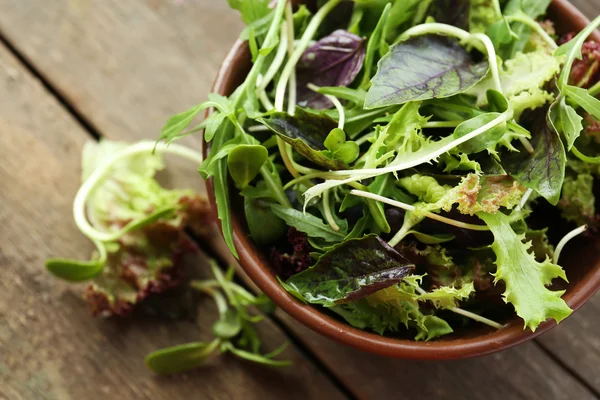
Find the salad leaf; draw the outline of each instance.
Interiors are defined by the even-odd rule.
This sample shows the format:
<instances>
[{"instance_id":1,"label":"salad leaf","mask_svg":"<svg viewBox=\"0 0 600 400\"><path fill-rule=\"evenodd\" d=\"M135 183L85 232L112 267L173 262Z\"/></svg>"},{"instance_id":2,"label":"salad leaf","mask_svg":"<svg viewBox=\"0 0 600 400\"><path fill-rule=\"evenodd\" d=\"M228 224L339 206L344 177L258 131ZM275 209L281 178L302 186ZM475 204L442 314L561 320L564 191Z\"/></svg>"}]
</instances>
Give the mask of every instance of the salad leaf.
<instances>
[{"instance_id":1,"label":"salad leaf","mask_svg":"<svg viewBox=\"0 0 600 400\"><path fill-rule=\"evenodd\" d=\"M391 47L389 52L378 62L378 70L372 81L372 85L367 93L365 101L365 108L369 109L420 100L449 97L467 90L485 77L489 68L489 63L485 61L475 63L467 51L454 40L438 35L429 34L409 38Z\"/></svg>"},{"instance_id":2,"label":"salad leaf","mask_svg":"<svg viewBox=\"0 0 600 400\"><path fill-rule=\"evenodd\" d=\"M551 0L509 0L504 9L504 15L512 15L521 13L529 17L534 20L544 14L551 2ZM531 28L520 22L514 22L511 29L518 38L503 46L500 50L499 54L502 59L509 59L519 52L523 52L532 34Z\"/></svg>"},{"instance_id":3,"label":"salad leaf","mask_svg":"<svg viewBox=\"0 0 600 400\"><path fill-rule=\"evenodd\" d=\"M347 240L335 246L321 257L313 267L291 277L285 282L287 290L310 303L323 305L328 307L361 298L378 290L392 285L398 282L408 274L415 266L376 235L368 235L363 238Z\"/></svg>"},{"instance_id":4,"label":"salad leaf","mask_svg":"<svg viewBox=\"0 0 600 400\"><path fill-rule=\"evenodd\" d=\"M361 70L365 56L364 40L360 37L344 30L337 30L321 39L307 49L304 53L296 68L297 78L297 101L300 106L318 109L324 109L332 107L333 103L324 96L309 89L306 84L312 83L317 86L348 86L355 78Z\"/></svg>"},{"instance_id":5,"label":"salad leaf","mask_svg":"<svg viewBox=\"0 0 600 400\"><path fill-rule=\"evenodd\" d=\"M434 0L431 6L430 15L434 18L436 22L452 25L465 30L469 30L470 22L471 4L471 0Z\"/></svg>"},{"instance_id":6,"label":"salad leaf","mask_svg":"<svg viewBox=\"0 0 600 400\"><path fill-rule=\"evenodd\" d=\"M334 158L332 153L322 151L326 150L325 141L331 131L337 127L337 123L328 117L308 112L297 106L295 116L282 112L275 112L270 114L268 118L259 118L257 120L269 128L285 141L291 145L297 152L315 163L328 169L342 169L346 167L345 162Z\"/></svg>"},{"instance_id":7,"label":"salad leaf","mask_svg":"<svg viewBox=\"0 0 600 400\"><path fill-rule=\"evenodd\" d=\"M449 309L457 306L459 301L467 300L475 291L474 284L470 282L463 284L461 288L456 288L453 286L445 286L439 287L431 291L418 296L418 300L422 300L431 301L436 308L442 308Z\"/></svg>"},{"instance_id":8,"label":"salad leaf","mask_svg":"<svg viewBox=\"0 0 600 400\"><path fill-rule=\"evenodd\" d=\"M310 237L321 238L329 242L338 242L343 240L346 235L346 232L336 231L328 225L327 225L319 218L310 214L302 212L292 208L289 208L276 204L271 205L271 209L275 215L283 220L289 226L296 228L298 231L306 233Z\"/></svg>"},{"instance_id":9,"label":"salad leaf","mask_svg":"<svg viewBox=\"0 0 600 400\"><path fill-rule=\"evenodd\" d=\"M554 278L566 279L565 271L559 266L552 263L547 259L543 262L536 261L535 256L530 253L531 243L523 243L524 235L517 235L511 227L509 217L501 213L494 214L478 213L478 217L485 221L494 235L495 240L492 247L496 255L496 262L497 270L494 275L495 282L503 281L507 287L504 296L505 301L513 305L517 314L524 320L525 327L529 327L533 332L545 320L552 318L559 322L568 316L572 311L561 298L564 291L551 291L546 286L550 284Z\"/></svg>"},{"instance_id":10,"label":"salad leaf","mask_svg":"<svg viewBox=\"0 0 600 400\"><path fill-rule=\"evenodd\" d=\"M508 174L522 185L537 192L554 205L558 202L565 175L566 155L564 147L556 132L546 122L545 111L535 113L532 117L532 131L536 132L531 143L535 152L531 154L526 152L503 154L501 164Z\"/></svg>"},{"instance_id":11,"label":"salad leaf","mask_svg":"<svg viewBox=\"0 0 600 400\"><path fill-rule=\"evenodd\" d=\"M506 122L503 122L494 126L480 135L458 146L458 150L468 154L480 152L495 145L502 138L506 131ZM489 123L500 116L501 114L496 112L492 112L479 115L463 122L458 125L453 134L456 139L460 138L470 133L476 129Z\"/></svg>"},{"instance_id":12,"label":"salad leaf","mask_svg":"<svg viewBox=\"0 0 600 400\"><path fill-rule=\"evenodd\" d=\"M145 359L145 363L149 369L160 374L174 374L198 367L203 364L210 355L217 349L219 342L214 341L210 343L202 342L194 342L162 349L150 353Z\"/></svg>"},{"instance_id":13,"label":"salad leaf","mask_svg":"<svg viewBox=\"0 0 600 400\"><path fill-rule=\"evenodd\" d=\"M543 51L539 50L528 53L518 53L512 58L504 61L499 71L499 76L503 93L508 99L511 104L514 102L523 103L525 97L533 98L544 97L554 98L544 89L545 84L551 80L559 73L561 64L560 60ZM492 77L488 76L466 92L469 94L477 96L477 106L484 106L488 104L487 93L489 89L495 89L494 83ZM519 111L529 108L535 108L545 104L548 100L541 104L537 104L531 100L531 106L519 105Z\"/></svg>"},{"instance_id":14,"label":"salad leaf","mask_svg":"<svg viewBox=\"0 0 600 400\"><path fill-rule=\"evenodd\" d=\"M241 188L246 187L259 173L262 166L268 158L268 152L266 148L260 145L238 145L229 152L227 160L229 172L235 183Z\"/></svg>"},{"instance_id":15,"label":"salad leaf","mask_svg":"<svg viewBox=\"0 0 600 400\"><path fill-rule=\"evenodd\" d=\"M494 0L471 0L470 9L470 19L469 28L472 33L486 33L489 27L499 20L502 16L498 15L493 5Z\"/></svg>"},{"instance_id":16,"label":"salad leaf","mask_svg":"<svg viewBox=\"0 0 600 400\"><path fill-rule=\"evenodd\" d=\"M385 41L385 37L384 28L388 20L392 3L387 3L381 14L380 18L369 38L366 48L363 71L363 76L360 87L367 89L370 85L370 80L372 76L371 72L375 63L376 53L377 51L381 52L380 48Z\"/></svg>"},{"instance_id":17,"label":"salad leaf","mask_svg":"<svg viewBox=\"0 0 600 400\"><path fill-rule=\"evenodd\" d=\"M556 102L551 105L549 111L549 119L553 128L558 132L561 132L565 138L567 143L567 150L571 150L576 140L580 135L583 130L582 118L572 106L566 103L566 98L562 97Z\"/></svg>"},{"instance_id":18,"label":"salad leaf","mask_svg":"<svg viewBox=\"0 0 600 400\"><path fill-rule=\"evenodd\" d=\"M579 173L576 177L566 176L564 182L560 199L557 205L561 211L562 218L576 223L580 225L591 223L595 218L596 214L595 207L595 197L593 192L594 178L591 173Z\"/></svg>"},{"instance_id":19,"label":"salad leaf","mask_svg":"<svg viewBox=\"0 0 600 400\"><path fill-rule=\"evenodd\" d=\"M286 225L283 220L275 215L271 209L272 204L260 198L253 198L248 196L244 196L244 209L250 235L253 241L260 245L264 245L272 243L284 235L287 229Z\"/></svg>"},{"instance_id":20,"label":"salad leaf","mask_svg":"<svg viewBox=\"0 0 600 400\"><path fill-rule=\"evenodd\" d=\"M231 8L239 11L241 15L243 22L248 25L265 17L270 13L269 4L269 0L228 0L228 3Z\"/></svg>"}]
</instances>

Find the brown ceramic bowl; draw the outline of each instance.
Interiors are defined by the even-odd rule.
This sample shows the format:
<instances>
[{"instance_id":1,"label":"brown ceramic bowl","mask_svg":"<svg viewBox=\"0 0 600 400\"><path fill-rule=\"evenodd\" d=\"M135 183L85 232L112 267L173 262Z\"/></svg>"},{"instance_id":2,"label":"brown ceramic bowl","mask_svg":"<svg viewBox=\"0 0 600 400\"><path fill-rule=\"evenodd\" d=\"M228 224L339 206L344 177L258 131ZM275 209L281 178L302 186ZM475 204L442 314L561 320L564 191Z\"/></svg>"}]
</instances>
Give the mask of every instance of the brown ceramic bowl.
<instances>
[{"instance_id":1,"label":"brown ceramic bowl","mask_svg":"<svg viewBox=\"0 0 600 400\"><path fill-rule=\"evenodd\" d=\"M526 341L554 327L554 321L548 321L539 326L535 332L523 329L523 322L516 316L509 320L504 328L497 330L483 326L472 326L467 330L459 331L435 341L425 342L414 341L409 338L386 337L355 328L329 314L322 308L303 304L286 292L277 281L270 267L268 258L249 238L244 216L243 207L234 206L232 212L234 242L242 267L253 282L282 309L297 320L314 330L333 339L360 349L391 357L434 360L466 358L490 353L508 348ZM570 281L566 286L567 290L563 298L573 310L577 309L593 296L600 286L600 256L596 251L600 242L588 240L579 240L571 243L562 260ZM238 40L230 51L222 65L213 87L213 91L222 95L230 95L243 80L250 69L251 64L249 51L246 44ZM589 22L575 7L565 0L554 0L549 10L549 16L554 22L558 33L582 30ZM208 180L207 185L211 205L215 211L216 206L212 181ZM600 42L600 34L594 32L593 38Z\"/></svg>"}]
</instances>

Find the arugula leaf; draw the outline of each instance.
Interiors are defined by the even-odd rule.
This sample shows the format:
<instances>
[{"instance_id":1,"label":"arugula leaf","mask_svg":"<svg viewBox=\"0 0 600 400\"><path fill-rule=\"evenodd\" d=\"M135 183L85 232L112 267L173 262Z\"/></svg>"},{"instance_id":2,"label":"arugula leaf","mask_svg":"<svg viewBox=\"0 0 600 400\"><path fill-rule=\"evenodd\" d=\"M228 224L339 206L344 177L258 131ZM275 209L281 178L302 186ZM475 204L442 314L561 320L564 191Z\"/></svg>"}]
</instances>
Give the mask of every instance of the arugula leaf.
<instances>
[{"instance_id":1,"label":"arugula leaf","mask_svg":"<svg viewBox=\"0 0 600 400\"><path fill-rule=\"evenodd\" d=\"M313 304L319 304L329 307L364 297L378 290L392 285L398 282L410 272L415 266L377 236L372 234L359 239L351 239L337 245L320 257L316 264L312 267L291 277L285 282L287 290Z\"/></svg>"},{"instance_id":2,"label":"arugula leaf","mask_svg":"<svg viewBox=\"0 0 600 400\"><path fill-rule=\"evenodd\" d=\"M550 107L548 116L555 131L562 133L566 140L567 144L567 150L572 150L575 141L580 135L583 130L583 126L582 124L583 118L578 114L574 108L566 103L565 97L561 97L557 102L553 103Z\"/></svg>"},{"instance_id":3,"label":"arugula leaf","mask_svg":"<svg viewBox=\"0 0 600 400\"><path fill-rule=\"evenodd\" d=\"M372 76L371 72L375 63L376 52L380 48L382 41L385 41L384 28L388 19L392 5L391 3L387 3L381 14L379 21L369 37L366 49L363 71L363 76L360 85L361 88L366 89L370 86L370 80Z\"/></svg>"},{"instance_id":4,"label":"arugula leaf","mask_svg":"<svg viewBox=\"0 0 600 400\"><path fill-rule=\"evenodd\" d=\"M343 240L346 235L346 233L339 231L335 231L331 226L327 225L319 218L311 214L302 212L292 208L282 206L278 204L271 205L271 209L275 215L283 220L289 226L296 228L298 231L306 233L310 237L321 238L329 242L339 242Z\"/></svg>"},{"instance_id":5,"label":"arugula leaf","mask_svg":"<svg viewBox=\"0 0 600 400\"><path fill-rule=\"evenodd\" d=\"M509 217L501 213L494 214L478 213L477 215L488 225L495 238L492 248L496 256L497 270L494 275L495 282L503 281L507 287L504 296L505 301L513 305L517 314L524 320L525 327L529 327L533 332L545 320L552 318L559 322L571 314L571 310L561 297L564 291L551 291L546 286L550 284L554 278L566 279L565 271L559 266L552 263L547 259L543 262L536 261L535 256L530 253L531 243L523 243L524 235L517 235L511 227Z\"/></svg>"},{"instance_id":6,"label":"arugula leaf","mask_svg":"<svg viewBox=\"0 0 600 400\"><path fill-rule=\"evenodd\" d=\"M564 147L558 135L549 125L545 117L545 111L536 112L532 117L532 131L534 133L531 143L535 151L531 154L526 152L503 154L501 164L508 174L522 185L535 191L544 197L549 202L554 205L558 202L565 175L566 155Z\"/></svg>"},{"instance_id":7,"label":"arugula leaf","mask_svg":"<svg viewBox=\"0 0 600 400\"><path fill-rule=\"evenodd\" d=\"M590 114L594 116L595 118L600 119L600 100L592 96L588 92L588 90L578 87L567 85L565 88L564 92L568 98L574 101L586 111Z\"/></svg>"},{"instance_id":8,"label":"arugula leaf","mask_svg":"<svg viewBox=\"0 0 600 400\"><path fill-rule=\"evenodd\" d=\"M218 347L220 343L217 339L211 343L201 342L195 342L162 349L155 351L147 355L145 359L145 363L149 369L160 374L173 374L182 372L196 368L203 364L206 360Z\"/></svg>"},{"instance_id":9,"label":"arugula leaf","mask_svg":"<svg viewBox=\"0 0 600 400\"><path fill-rule=\"evenodd\" d=\"M372 85L367 93L365 101L365 109L369 109L420 100L449 97L467 90L485 77L489 68L489 63L485 61L475 63L467 51L455 41L446 37L431 34L420 36L412 37L391 47L389 52L378 62L378 71L371 81Z\"/></svg>"},{"instance_id":10,"label":"arugula leaf","mask_svg":"<svg viewBox=\"0 0 600 400\"><path fill-rule=\"evenodd\" d=\"M552 0L509 0L504 9L504 15L512 15L522 13L534 20L546 13L546 11ZM531 36L532 32L531 28L520 22L514 22L512 25L512 30L518 39L516 39L505 45L500 49L499 54L501 58L507 60L512 58L519 52L523 52Z\"/></svg>"}]
</instances>

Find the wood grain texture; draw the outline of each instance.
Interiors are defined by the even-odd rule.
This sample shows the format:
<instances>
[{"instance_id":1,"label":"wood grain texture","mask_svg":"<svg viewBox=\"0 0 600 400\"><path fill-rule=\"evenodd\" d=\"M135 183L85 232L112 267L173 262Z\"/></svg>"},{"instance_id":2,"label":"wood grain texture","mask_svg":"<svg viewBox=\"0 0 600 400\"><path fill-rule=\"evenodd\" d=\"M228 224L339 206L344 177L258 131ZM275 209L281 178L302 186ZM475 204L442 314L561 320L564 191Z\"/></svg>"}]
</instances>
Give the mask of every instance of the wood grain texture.
<instances>
[{"instance_id":1,"label":"wood grain texture","mask_svg":"<svg viewBox=\"0 0 600 400\"><path fill-rule=\"evenodd\" d=\"M61 95L99 131L108 137L127 139L155 137L167 117L205 98L221 60L242 27L238 16L229 10L225 0L139 0L131 1L103 0L0 0L0 32L57 90ZM450 363L418 363L389 360L355 351L318 336L282 315L281 320L360 398L374 398L398 391L415 398L530 398L593 398L587 391L533 344L527 344L498 355ZM600 298L596 297L593 303L545 336L543 343L574 370L595 385L600 357L600 345L587 337L597 335L598 323L585 327L582 322L597 318ZM66 232L57 231L58 238L48 238L36 233L25 242L33 247L41 246L48 254L27 260L32 271L37 271L44 257L59 248L61 242L77 238L77 232L72 228ZM46 220L29 205L27 211L38 217L49 232L58 220L64 223L66 206L62 205ZM51 186L71 188L68 194L51 194L49 200L61 195L66 205L75 192L76 180L60 183L58 175L46 180ZM63 320L86 319L78 301L74 300ZM600 0L575 1L592 17L600 11ZM193 168L174 174L189 183L189 179L197 179ZM119 330L99 332L110 346ZM142 350L131 348L128 357L142 354L154 343L148 339ZM76 242L64 254L75 255L86 243ZM189 333L184 329L165 324L158 329L173 329L182 337ZM28 196L33 196L37 187L35 179L31 178ZM81 143L62 144L77 154ZM47 282L46 293L56 293L55 283ZM155 337L167 345L165 334ZM0 265L7 258L0 249ZM79 164L74 160L70 168L77 170ZM165 389L164 398L175 395ZM24 272L12 274L17 281ZM55 153L54 163L63 166ZM198 146L199 140L191 139L189 143ZM55 309L49 306L43 312L50 313ZM0 303L1 311L11 308ZM127 335L126 339L133 346L134 340ZM103 345L97 344L97 352L102 351ZM560 345L565 349L562 353L556 349ZM31 104L25 109L33 110L35 105ZM255 387L246 383L249 391ZM16 197L11 204L19 204Z\"/></svg>"},{"instance_id":2,"label":"wood grain texture","mask_svg":"<svg viewBox=\"0 0 600 400\"><path fill-rule=\"evenodd\" d=\"M89 136L4 48L0 47L0 185L0 272L0 399L33 399L180 399L189 397L207 399L257 399L306 398L339 399L344 398L325 377L291 345L282 356L293 360L295 368L275 369L260 367L226 356L216 358L198 371L170 378L156 377L143 366L144 354L161 347L210 338L210 324L218 317L214 305L207 299L201 303L197 321L170 321L147 318L124 322L95 319L89 316L81 295L81 287L74 287L52 278L42 266L49 256L64 256L84 259L90 256L91 245L75 228L70 212L72 201L79 184L79 161L81 148ZM286 340L286 336L269 320L258 330L268 349L273 349ZM208 270L206 256L200 255L189 262Z\"/></svg>"}]
</instances>

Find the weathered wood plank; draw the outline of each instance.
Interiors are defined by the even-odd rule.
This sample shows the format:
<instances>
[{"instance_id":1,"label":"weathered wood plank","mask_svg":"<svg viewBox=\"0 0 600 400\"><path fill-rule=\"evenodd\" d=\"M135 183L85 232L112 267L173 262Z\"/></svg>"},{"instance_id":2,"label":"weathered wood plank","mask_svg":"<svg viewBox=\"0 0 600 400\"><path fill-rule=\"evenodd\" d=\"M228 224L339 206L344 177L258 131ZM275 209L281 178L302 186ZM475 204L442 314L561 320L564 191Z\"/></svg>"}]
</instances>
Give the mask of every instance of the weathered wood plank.
<instances>
[{"instance_id":1,"label":"weathered wood plank","mask_svg":"<svg viewBox=\"0 0 600 400\"><path fill-rule=\"evenodd\" d=\"M170 378L157 378L143 366L143 356L156 348L198 340L209 339L211 322L218 316L209 299L201 303L197 322L154 320L119 322L91 318L80 296L80 289L53 279L42 266L48 256L65 256L86 259L92 247L75 228L71 215L71 204L79 183L79 162L81 147L89 136L20 64L0 45L0 196L0 272L0 399L79 399L86 398L145 399L179 399L187 397L217 399L343 398L336 388L291 345L283 356L293 360L295 367L275 370L246 363L227 356L216 358L199 371ZM273 349L287 338L270 320L261 326L260 334L268 348ZM201 256L193 263L208 269L206 258Z\"/></svg>"},{"instance_id":2,"label":"weathered wood plank","mask_svg":"<svg viewBox=\"0 0 600 400\"><path fill-rule=\"evenodd\" d=\"M119 2L115 0L96 2L81 0L47 2L39 0L0 0L0 30L87 119L109 137L133 138L154 137L167 116L184 109L202 99L208 91L217 66L241 27L236 14L227 10L226 1L201 0L177 2L169 0ZM406 393L421 399L426 391L435 399L434 391L439 390L437 397L477 398L480 389L473 387L471 397L456 384L465 378L458 369L469 371L469 381L475 384L484 383L486 398L496 391L514 397L536 397L519 386L525 384L521 377L528 376L527 384L537 388L538 398L591 397L578 384L531 344L525 345L500 355L454 363L428 364L388 360L354 351L307 332L287 318L286 323L345 382L359 395L366 398L387 393L397 393L401 379L395 370L409 370L410 391ZM599 0L590 1L580 0L581 4L597 14ZM558 389L546 381L546 375L562 383ZM488 370L481 359L495 366L497 373ZM356 375L364 369L362 380ZM561 332L566 324L551 333ZM435 374L442 376L441 382L436 380ZM433 379L438 383L429 388ZM190 169L188 177L195 174ZM487 378L480 371L490 374ZM522 364L531 375L525 373ZM31 27L30 21L38 22Z\"/></svg>"}]
</instances>

